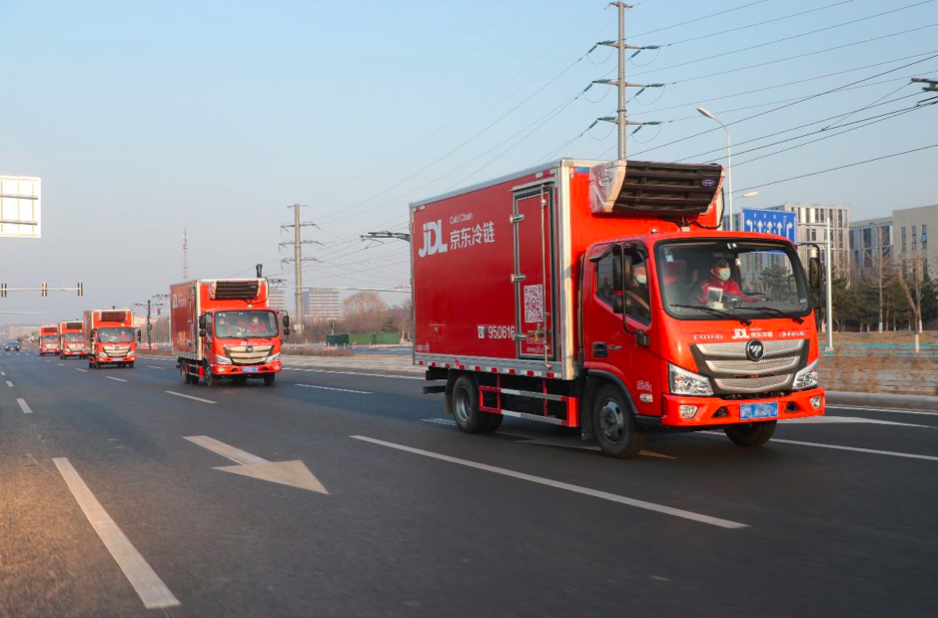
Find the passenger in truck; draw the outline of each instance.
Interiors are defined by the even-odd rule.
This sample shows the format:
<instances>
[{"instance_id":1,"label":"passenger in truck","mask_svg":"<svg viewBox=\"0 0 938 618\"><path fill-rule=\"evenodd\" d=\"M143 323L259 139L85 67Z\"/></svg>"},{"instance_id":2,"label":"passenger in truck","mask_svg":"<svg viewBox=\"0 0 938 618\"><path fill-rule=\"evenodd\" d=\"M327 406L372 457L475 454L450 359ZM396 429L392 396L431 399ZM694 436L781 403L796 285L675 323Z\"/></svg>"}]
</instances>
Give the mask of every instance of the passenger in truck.
<instances>
[{"instance_id":1,"label":"passenger in truck","mask_svg":"<svg viewBox=\"0 0 938 618\"><path fill-rule=\"evenodd\" d=\"M738 301L744 299L745 295L740 289L738 283L732 278L732 270L728 260L724 258L720 257L713 260L711 266L709 276L703 283L700 289L699 301L707 305L709 289L722 290L722 297L726 300L730 300L734 297Z\"/></svg>"},{"instance_id":2,"label":"passenger in truck","mask_svg":"<svg viewBox=\"0 0 938 618\"><path fill-rule=\"evenodd\" d=\"M250 323L246 325L246 330L251 333L259 333L267 331L265 327L262 323L261 325L259 316L255 314L252 317Z\"/></svg>"}]
</instances>

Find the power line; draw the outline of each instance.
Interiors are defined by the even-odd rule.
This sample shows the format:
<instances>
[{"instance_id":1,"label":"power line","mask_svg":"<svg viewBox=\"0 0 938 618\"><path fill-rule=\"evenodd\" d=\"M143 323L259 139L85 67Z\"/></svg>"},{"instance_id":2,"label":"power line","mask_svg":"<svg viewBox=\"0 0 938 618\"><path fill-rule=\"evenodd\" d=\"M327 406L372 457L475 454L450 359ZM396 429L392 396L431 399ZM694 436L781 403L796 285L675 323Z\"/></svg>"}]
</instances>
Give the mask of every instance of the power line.
<instances>
[{"instance_id":1,"label":"power line","mask_svg":"<svg viewBox=\"0 0 938 618\"><path fill-rule=\"evenodd\" d=\"M784 179L754 185L734 191L734 193L741 193L750 191L756 189L783 183L845 169L862 165L918 152L938 147L938 143L926 146L878 157L856 162L822 170L803 174Z\"/></svg>"},{"instance_id":2,"label":"power line","mask_svg":"<svg viewBox=\"0 0 938 618\"><path fill-rule=\"evenodd\" d=\"M716 13L711 13L701 17L663 27L630 36L627 40L631 40L640 37L691 24L700 22L743 9L762 4L770 0L756 0L758 1L752 2Z\"/></svg>"},{"instance_id":3,"label":"power line","mask_svg":"<svg viewBox=\"0 0 938 618\"><path fill-rule=\"evenodd\" d=\"M708 56L700 57L673 65L657 68L654 72L658 72L708 61L715 59L737 54L772 45L851 25L872 19L934 2L936 0L923 0L916 3L859 18L806 32L788 36L725 52ZM633 74L639 76L653 71L646 71Z\"/></svg>"}]
</instances>

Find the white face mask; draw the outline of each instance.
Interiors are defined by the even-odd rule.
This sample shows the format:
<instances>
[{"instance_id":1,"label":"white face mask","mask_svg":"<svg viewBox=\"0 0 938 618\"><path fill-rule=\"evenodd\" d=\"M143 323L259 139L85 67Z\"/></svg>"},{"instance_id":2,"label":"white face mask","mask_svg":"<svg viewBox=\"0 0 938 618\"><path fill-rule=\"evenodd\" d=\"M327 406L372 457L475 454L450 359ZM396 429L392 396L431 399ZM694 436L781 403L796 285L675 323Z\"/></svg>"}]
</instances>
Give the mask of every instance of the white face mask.
<instances>
[{"instance_id":1,"label":"white face mask","mask_svg":"<svg viewBox=\"0 0 938 618\"><path fill-rule=\"evenodd\" d=\"M717 271L717 277L722 281L727 281L730 277L731 272L729 268L724 268Z\"/></svg>"},{"instance_id":2,"label":"white face mask","mask_svg":"<svg viewBox=\"0 0 938 618\"><path fill-rule=\"evenodd\" d=\"M640 285L645 285L647 282L647 275L643 274L637 274L635 277L635 281Z\"/></svg>"}]
</instances>

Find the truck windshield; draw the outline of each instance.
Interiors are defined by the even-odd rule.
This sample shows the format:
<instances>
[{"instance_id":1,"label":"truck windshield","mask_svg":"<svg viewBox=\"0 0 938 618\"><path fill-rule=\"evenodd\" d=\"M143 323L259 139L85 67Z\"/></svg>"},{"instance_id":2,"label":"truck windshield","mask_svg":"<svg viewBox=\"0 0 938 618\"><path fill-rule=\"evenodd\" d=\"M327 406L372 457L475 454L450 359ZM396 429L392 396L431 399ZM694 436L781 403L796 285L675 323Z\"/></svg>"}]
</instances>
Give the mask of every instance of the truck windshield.
<instances>
[{"instance_id":1,"label":"truck windshield","mask_svg":"<svg viewBox=\"0 0 938 618\"><path fill-rule=\"evenodd\" d=\"M133 329L126 327L116 327L114 328L101 328L98 333L98 338L101 343L129 343L134 341L134 336Z\"/></svg>"},{"instance_id":2,"label":"truck windshield","mask_svg":"<svg viewBox=\"0 0 938 618\"><path fill-rule=\"evenodd\" d=\"M267 338L276 337L279 333L276 314L272 311L260 310L247 310L243 311L225 311L216 313L214 317L215 335L220 338Z\"/></svg>"},{"instance_id":3,"label":"truck windshield","mask_svg":"<svg viewBox=\"0 0 938 618\"><path fill-rule=\"evenodd\" d=\"M83 337L82 333L66 333L62 336L65 342L76 343L83 341Z\"/></svg>"},{"instance_id":4,"label":"truck windshield","mask_svg":"<svg viewBox=\"0 0 938 618\"><path fill-rule=\"evenodd\" d=\"M665 241L657 246L657 264L664 308L671 315L679 319L703 320L726 319L730 320L781 317L802 318L810 312L808 291L802 266L793 247L784 242L732 240Z\"/></svg>"},{"instance_id":5,"label":"truck windshield","mask_svg":"<svg viewBox=\"0 0 938 618\"><path fill-rule=\"evenodd\" d=\"M56 335L45 335L40 339L45 343L54 343L58 342L58 336Z\"/></svg>"}]
</instances>

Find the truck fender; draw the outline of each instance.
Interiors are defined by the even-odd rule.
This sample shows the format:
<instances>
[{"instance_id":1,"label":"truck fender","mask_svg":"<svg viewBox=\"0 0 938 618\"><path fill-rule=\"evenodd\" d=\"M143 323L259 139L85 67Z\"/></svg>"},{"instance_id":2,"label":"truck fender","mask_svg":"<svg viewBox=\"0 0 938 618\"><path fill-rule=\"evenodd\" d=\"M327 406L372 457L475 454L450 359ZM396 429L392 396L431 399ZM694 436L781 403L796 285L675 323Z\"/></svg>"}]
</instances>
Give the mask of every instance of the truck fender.
<instances>
[{"instance_id":1,"label":"truck fender","mask_svg":"<svg viewBox=\"0 0 938 618\"><path fill-rule=\"evenodd\" d=\"M587 384L583 402L581 418L581 438L585 440L593 438L592 413L593 397L603 383L608 382L617 385L624 394L632 414L636 415L636 409L629 390L619 376L607 371L590 369L587 373Z\"/></svg>"}]
</instances>

